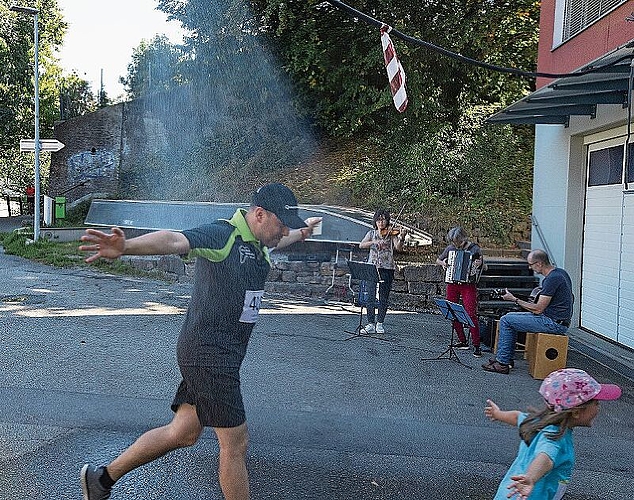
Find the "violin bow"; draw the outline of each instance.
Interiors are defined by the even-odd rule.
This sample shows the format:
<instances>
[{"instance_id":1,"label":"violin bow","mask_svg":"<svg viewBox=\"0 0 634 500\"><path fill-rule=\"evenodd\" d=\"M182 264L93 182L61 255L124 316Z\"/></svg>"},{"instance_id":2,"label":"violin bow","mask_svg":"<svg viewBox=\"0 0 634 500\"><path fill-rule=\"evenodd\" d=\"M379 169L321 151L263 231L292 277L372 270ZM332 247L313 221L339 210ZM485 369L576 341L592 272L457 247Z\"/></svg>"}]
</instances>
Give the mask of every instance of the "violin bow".
<instances>
[{"instance_id":1,"label":"violin bow","mask_svg":"<svg viewBox=\"0 0 634 500\"><path fill-rule=\"evenodd\" d=\"M386 239L390 237L390 234L396 224L396 223L402 214L403 211L405 207L405 203L401 208L398 214L394 220L392 221L388 227L388 231L386 235Z\"/></svg>"}]
</instances>

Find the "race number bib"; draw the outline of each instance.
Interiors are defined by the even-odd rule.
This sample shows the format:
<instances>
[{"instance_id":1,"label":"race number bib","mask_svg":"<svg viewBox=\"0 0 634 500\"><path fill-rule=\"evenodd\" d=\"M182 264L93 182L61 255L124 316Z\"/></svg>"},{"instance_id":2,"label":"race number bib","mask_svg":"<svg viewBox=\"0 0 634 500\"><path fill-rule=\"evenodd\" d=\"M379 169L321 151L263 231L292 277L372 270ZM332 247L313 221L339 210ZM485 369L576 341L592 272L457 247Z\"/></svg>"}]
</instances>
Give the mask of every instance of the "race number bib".
<instances>
[{"instance_id":1,"label":"race number bib","mask_svg":"<svg viewBox=\"0 0 634 500\"><path fill-rule=\"evenodd\" d=\"M253 291L248 289L245 293L244 303L242 313L239 321L245 323L255 323L257 320L260 308L264 290Z\"/></svg>"}]
</instances>

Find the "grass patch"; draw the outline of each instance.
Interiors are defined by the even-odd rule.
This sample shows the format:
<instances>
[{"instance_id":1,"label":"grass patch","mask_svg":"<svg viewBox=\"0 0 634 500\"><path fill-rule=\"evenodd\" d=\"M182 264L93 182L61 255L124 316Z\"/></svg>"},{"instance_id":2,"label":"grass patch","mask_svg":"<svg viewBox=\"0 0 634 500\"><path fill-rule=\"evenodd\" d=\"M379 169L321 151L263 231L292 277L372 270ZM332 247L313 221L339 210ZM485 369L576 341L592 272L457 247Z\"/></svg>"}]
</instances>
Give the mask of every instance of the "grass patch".
<instances>
[{"instance_id":1,"label":"grass patch","mask_svg":"<svg viewBox=\"0 0 634 500\"><path fill-rule=\"evenodd\" d=\"M52 242L44 239L34 242L32 229L27 230L22 229L8 233L0 233L0 243L4 248L6 254L17 256L48 265L61 268L87 268L113 274L158 279L166 281L173 281L164 273L157 271L149 271L141 270L119 260L112 261L101 259L89 264L84 261L88 254L77 249L81 243L77 241L71 242Z\"/></svg>"}]
</instances>

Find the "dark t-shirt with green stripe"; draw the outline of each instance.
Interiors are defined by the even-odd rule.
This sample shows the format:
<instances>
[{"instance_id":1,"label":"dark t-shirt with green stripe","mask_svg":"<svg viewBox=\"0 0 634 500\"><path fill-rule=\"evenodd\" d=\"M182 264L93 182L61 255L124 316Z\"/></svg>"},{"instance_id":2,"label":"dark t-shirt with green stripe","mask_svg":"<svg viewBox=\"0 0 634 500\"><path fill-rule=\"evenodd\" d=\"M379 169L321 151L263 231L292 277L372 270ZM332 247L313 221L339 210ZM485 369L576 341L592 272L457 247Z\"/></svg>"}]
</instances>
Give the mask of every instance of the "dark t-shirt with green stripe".
<instances>
[{"instance_id":1,"label":"dark t-shirt with green stripe","mask_svg":"<svg viewBox=\"0 0 634 500\"><path fill-rule=\"evenodd\" d=\"M259 311L266 278L270 269L268 250L252 234L244 218L245 210L239 209L229 221L222 220L183 232L190 244L190 256L197 256L192 296L178 341L177 351L178 361L181 366L202 366L216 368L220 371L237 371L246 353L247 345Z\"/></svg>"}]
</instances>

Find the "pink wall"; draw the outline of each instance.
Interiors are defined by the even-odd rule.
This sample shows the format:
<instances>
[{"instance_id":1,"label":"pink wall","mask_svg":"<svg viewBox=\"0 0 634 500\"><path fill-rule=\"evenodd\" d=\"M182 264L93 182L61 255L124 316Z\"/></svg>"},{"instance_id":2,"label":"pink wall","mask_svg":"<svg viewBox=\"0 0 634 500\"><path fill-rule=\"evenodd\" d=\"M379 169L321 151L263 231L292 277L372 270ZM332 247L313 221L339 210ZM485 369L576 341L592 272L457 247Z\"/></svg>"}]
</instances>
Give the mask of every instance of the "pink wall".
<instances>
[{"instance_id":1,"label":"pink wall","mask_svg":"<svg viewBox=\"0 0 634 500\"><path fill-rule=\"evenodd\" d=\"M628 1L594 24L568 41L552 50L555 8L556 0L542 0L540 19L540 38L538 52L538 71L552 73L563 73L572 71L589 62L634 39L634 22L628 22L624 19L631 14L634 9L634 2ZM537 78L537 89L553 80L544 78Z\"/></svg>"}]
</instances>

